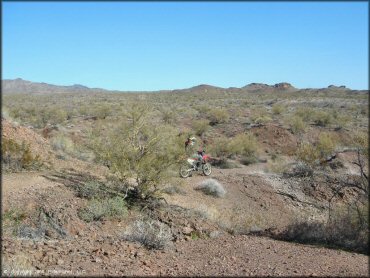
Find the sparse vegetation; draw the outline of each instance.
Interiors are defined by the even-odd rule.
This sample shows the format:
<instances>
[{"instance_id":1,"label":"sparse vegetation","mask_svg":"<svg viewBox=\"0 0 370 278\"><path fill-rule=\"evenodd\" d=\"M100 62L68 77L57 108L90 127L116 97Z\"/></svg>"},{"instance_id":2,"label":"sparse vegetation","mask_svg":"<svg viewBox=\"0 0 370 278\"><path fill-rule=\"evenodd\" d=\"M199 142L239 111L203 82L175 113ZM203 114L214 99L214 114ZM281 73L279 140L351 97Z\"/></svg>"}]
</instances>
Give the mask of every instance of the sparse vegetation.
<instances>
[{"instance_id":1,"label":"sparse vegetation","mask_svg":"<svg viewBox=\"0 0 370 278\"><path fill-rule=\"evenodd\" d=\"M193 129L194 130L196 135L201 136L208 130L209 130L210 126L209 127L210 122L209 121L204 119L199 119L201 120L197 120L193 121L192 125Z\"/></svg>"},{"instance_id":2,"label":"sparse vegetation","mask_svg":"<svg viewBox=\"0 0 370 278\"><path fill-rule=\"evenodd\" d=\"M294 135L295 134L300 134L304 132L306 128L306 125L302 118L299 116L295 116L291 118L290 118L289 122L291 129Z\"/></svg>"},{"instance_id":3,"label":"sparse vegetation","mask_svg":"<svg viewBox=\"0 0 370 278\"><path fill-rule=\"evenodd\" d=\"M133 94L117 93L21 95L3 95L3 102L7 118L12 120L14 130L28 127L46 139L41 141L51 145L56 167L63 167L59 175L43 174L41 186L50 183L68 186L52 187L48 193L60 188L62 201L59 207L49 200L49 193L39 198L34 192L35 182L31 179L30 200L49 205L52 209L42 214L42 221L22 210L7 210L3 215L3 227L10 240L31 239L35 242L74 236L83 242L91 236L90 230L124 240L139 242L150 249L162 249L177 241L206 238L213 233L271 235L275 225L287 229L280 235L282 239L345 249L356 252L364 252L366 244L368 175L367 163L368 143L367 95L332 91L289 92L279 91L279 95L261 90L255 92L206 89L198 92L137 93ZM218 168L211 175L216 179L205 179L201 184L193 184L202 177L197 174L187 180L178 178L178 165L200 148L204 148L211 157L210 163ZM13 153L13 161L32 160L37 157L28 141L15 147L3 137L3 162L6 158L4 151ZM198 137L196 144L185 153L184 142L189 135ZM291 216L302 214L305 220L286 226ZM17 171L37 168L22 166L25 162L18 162ZM119 236L107 229L114 227L116 231L127 229ZM50 126L52 130L46 137L43 131ZM79 172L68 174L67 167ZM131 247L138 245L126 243L122 248ZM225 186L224 181L231 187L226 194ZM338 211L338 204L345 205ZM121 247L114 246L115 253ZM329 202L330 210L324 209ZM128 256L136 256L134 251Z\"/></svg>"},{"instance_id":4,"label":"sparse vegetation","mask_svg":"<svg viewBox=\"0 0 370 278\"><path fill-rule=\"evenodd\" d=\"M278 115L282 114L284 110L284 106L280 104L274 104L272 107L272 111L274 115Z\"/></svg>"},{"instance_id":5,"label":"sparse vegetation","mask_svg":"<svg viewBox=\"0 0 370 278\"><path fill-rule=\"evenodd\" d=\"M231 154L239 155L250 158L255 156L256 153L258 149L258 145L257 140L253 134L249 133L245 133L243 134L239 134L234 137L230 142L229 150Z\"/></svg>"},{"instance_id":6,"label":"sparse vegetation","mask_svg":"<svg viewBox=\"0 0 370 278\"><path fill-rule=\"evenodd\" d=\"M135 221L128 229L124 234L123 238L130 241L138 242L150 249L163 249L170 245L172 241L172 234L170 228L166 224L162 223L157 220L153 220L149 218L144 218Z\"/></svg>"},{"instance_id":7,"label":"sparse vegetation","mask_svg":"<svg viewBox=\"0 0 370 278\"><path fill-rule=\"evenodd\" d=\"M216 180L212 179L208 179L206 180L205 180L196 187L195 189L203 192L208 195L211 195L215 197L224 197L224 196L226 193L226 191L222 185Z\"/></svg>"},{"instance_id":8,"label":"sparse vegetation","mask_svg":"<svg viewBox=\"0 0 370 278\"><path fill-rule=\"evenodd\" d=\"M42 164L41 158L37 155L32 154L29 144L28 146L24 141L21 145L14 140L10 139L3 138L2 143L2 167L4 171L12 172L16 172L24 170L32 170L41 169L43 162Z\"/></svg>"},{"instance_id":9,"label":"sparse vegetation","mask_svg":"<svg viewBox=\"0 0 370 278\"><path fill-rule=\"evenodd\" d=\"M323 111L322 112L321 110L314 113L313 118L314 123L318 126L325 127L333 123L333 119L331 114L329 112Z\"/></svg>"},{"instance_id":10,"label":"sparse vegetation","mask_svg":"<svg viewBox=\"0 0 370 278\"><path fill-rule=\"evenodd\" d=\"M230 116L227 110L225 109L220 108L216 108L214 109L210 109L212 110L208 111L208 116L211 125L217 125L215 124L225 123L229 121Z\"/></svg>"},{"instance_id":11,"label":"sparse vegetation","mask_svg":"<svg viewBox=\"0 0 370 278\"><path fill-rule=\"evenodd\" d=\"M307 244L317 244L339 248L343 248L347 250L368 254L368 229L365 222L364 224L359 223L359 219L356 212L352 209L347 212L340 212L335 216L334 216L327 222L314 222L298 221L293 223L286 228L286 230L279 234L278 238L291 241L294 241ZM363 212L367 212L366 207Z\"/></svg>"},{"instance_id":12,"label":"sparse vegetation","mask_svg":"<svg viewBox=\"0 0 370 278\"><path fill-rule=\"evenodd\" d=\"M103 219L121 219L125 217L127 213L127 207L124 198L119 196L115 196L115 197L103 199L92 199L88 202L87 206L79 211L80 218L87 222L95 221L99 221Z\"/></svg>"}]
</instances>

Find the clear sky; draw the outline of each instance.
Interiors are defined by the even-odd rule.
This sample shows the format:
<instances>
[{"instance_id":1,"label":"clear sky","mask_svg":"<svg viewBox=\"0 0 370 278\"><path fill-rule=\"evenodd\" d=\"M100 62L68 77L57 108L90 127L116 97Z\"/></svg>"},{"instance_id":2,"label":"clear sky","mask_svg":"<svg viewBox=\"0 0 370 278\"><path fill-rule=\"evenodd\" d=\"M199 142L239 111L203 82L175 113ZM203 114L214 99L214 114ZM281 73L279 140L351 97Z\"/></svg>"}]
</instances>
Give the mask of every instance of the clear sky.
<instances>
[{"instance_id":1,"label":"clear sky","mask_svg":"<svg viewBox=\"0 0 370 278\"><path fill-rule=\"evenodd\" d=\"M240 87L253 82L272 84L280 82L288 82L299 88L321 88L332 84L346 86L355 89L368 89L369 29L368 2L224 2L60 2L3 2L2 31L2 79L22 78L31 81L65 85L80 84L92 87L121 90L151 90L185 88L200 84L208 84L224 87Z\"/></svg>"}]
</instances>

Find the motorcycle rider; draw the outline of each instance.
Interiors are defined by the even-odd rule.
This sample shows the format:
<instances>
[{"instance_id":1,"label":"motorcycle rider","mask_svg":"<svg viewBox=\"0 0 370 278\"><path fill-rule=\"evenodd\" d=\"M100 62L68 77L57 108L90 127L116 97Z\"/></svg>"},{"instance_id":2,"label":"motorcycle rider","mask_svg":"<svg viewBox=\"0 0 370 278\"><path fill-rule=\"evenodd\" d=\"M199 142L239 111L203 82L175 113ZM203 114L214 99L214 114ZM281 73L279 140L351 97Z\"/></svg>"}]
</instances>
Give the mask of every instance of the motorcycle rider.
<instances>
[{"instance_id":1,"label":"motorcycle rider","mask_svg":"<svg viewBox=\"0 0 370 278\"><path fill-rule=\"evenodd\" d=\"M189 136L185 142L185 151L187 151L189 147L190 146L194 146L195 142L196 142L196 138L195 137L191 137Z\"/></svg>"},{"instance_id":2,"label":"motorcycle rider","mask_svg":"<svg viewBox=\"0 0 370 278\"><path fill-rule=\"evenodd\" d=\"M205 153L205 150L203 149L199 149L196 154L195 156L197 160L196 163L196 167L199 168L202 161L203 161L203 157Z\"/></svg>"}]
</instances>

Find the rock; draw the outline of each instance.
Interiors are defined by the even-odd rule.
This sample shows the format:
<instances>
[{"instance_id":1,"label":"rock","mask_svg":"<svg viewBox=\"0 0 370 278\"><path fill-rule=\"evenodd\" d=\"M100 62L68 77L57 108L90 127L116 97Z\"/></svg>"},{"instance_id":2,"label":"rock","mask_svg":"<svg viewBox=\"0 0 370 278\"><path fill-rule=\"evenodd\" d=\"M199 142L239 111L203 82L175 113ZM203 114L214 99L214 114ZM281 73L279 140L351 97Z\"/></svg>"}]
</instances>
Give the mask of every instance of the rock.
<instances>
[{"instance_id":1,"label":"rock","mask_svg":"<svg viewBox=\"0 0 370 278\"><path fill-rule=\"evenodd\" d=\"M185 226L182 230L182 233L185 235L189 235L195 230L190 227L188 225L186 228Z\"/></svg>"}]
</instances>

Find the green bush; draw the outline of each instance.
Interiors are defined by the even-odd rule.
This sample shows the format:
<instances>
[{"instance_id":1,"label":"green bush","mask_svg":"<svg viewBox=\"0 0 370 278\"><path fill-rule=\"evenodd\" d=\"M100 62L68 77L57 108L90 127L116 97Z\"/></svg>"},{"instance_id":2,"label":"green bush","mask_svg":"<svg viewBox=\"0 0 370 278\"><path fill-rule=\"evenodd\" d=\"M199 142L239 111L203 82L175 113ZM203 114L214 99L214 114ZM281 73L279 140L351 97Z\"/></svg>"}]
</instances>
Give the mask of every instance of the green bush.
<instances>
[{"instance_id":1,"label":"green bush","mask_svg":"<svg viewBox=\"0 0 370 278\"><path fill-rule=\"evenodd\" d=\"M221 158L225 158L231 155L229 144L231 140L223 136L218 136L220 137L216 137L213 142L210 146L209 151L212 155L213 156Z\"/></svg>"},{"instance_id":2,"label":"green bush","mask_svg":"<svg viewBox=\"0 0 370 278\"><path fill-rule=\"evenodd\" d=\"M225 123L229 121L230 116L227 110L225 109L220 108L216 108L208 111L208 116L211 125L217 125L215 124Z\"/></svg>"},{"instance_id":3,"label":"green bush","mask_svg":"<svg viewBox=\"0 0 370 278\"><path fill-rule=\"evenodd\" d=\"M328 156L332 154L335 150L336 146L336 141L332 135L328 133L321 133L318 140L314 145L310 143L304 142L298 148L296 153L298 160L304 163L312 168L316 166L321 162L326 160Z\"/></svg>"},{"instance_id":4,"label":"green bush","mask_svg":"<svg viewBox=\"0 0 370 278\"><path fill-rule=\"evenodd\" d=\"M15 140L3 138L1 146L2 148L2 164L3 170L8 171L16 171L29 170L36 170L40 169L43 163L42 162L39 155L33 155L31 151L29 146L24 141L22 144L18 144Z\"/></svg>"},{"instance_id":5,"label":"green bush","mask_svg":"<svg viewBox=\"0 0 370 278\"><path fill-rule=\"evenodd\" d=\"M258 145L256 137L251 133L242 133L244 134L239 134L230 141L229 146L229 151L231 154L240 155L247 157L253 157L258 149Z\"/></svg>"},{"instance_id":6,"label":"green bush","mask_svg":"<svg viewBox=\"0 0 370 278\"><path fill-rule=\"evenodd\" d=\"M305 131L306 127L306 125L302 118L299 116L294 116L289 120L290 122L291 129L293 134L299 134Z\"/></svg>"},{"instance_id":7,"label":"green bush","mask_svg":"<svg viewBox=\"0 0 370 278\"><path fill-rule=\"evenodd\" d=\"M306 123L311 121L313 117L315 110L313 108L307 107L298 107L295 112L295 116L299 117Z\"/></svg>"},{"instance_id":8,"label":"green bush","mask_svg":"<svg viewBox=\"0 0 370 278\"><path fill-rule=\"evenodd\" d=\"M67 116L68 116L67 112L61 109L56 109L52 111L48 111L47 114L48 118L47 122L54 125L57 124L59 124L67 120Z\"/></svg>"},{"instance_id":9,"label":"green bush","mask_svg":"<svg viewBox=\"0 0 370 278\"><path fill-rule=\"evenodd\" d=\"M262 107L258 107L254 109L253 108L251 112L251 116L250 116L252 121L257 124L264 124L272 121L272 118L270 117L268 112L266 108Z\"/></svg>"},{"instance_id":10,"label":"green bush","mask_svg":"<svg viewBox=\"0 0 370 278\"><path fill-rule=\"evenodd\" d=\"M193 121L192 126L193 130L194 130L196 135L201 136L210 128L209 124L210 124L209 120L201 119L199 120L197 120Z\"/></svg>"},{"instance_id":11,"label":"green bush","mask_svg":"<svg viewBox=\"0 0 370 278\"><path fill-rule=\"evenodd\" d=\"M176 123L177 119L176 113L171 109L162 109L161 112L161 117L164 123L167 124L172 124Z\"/></svg>"},{"instance_id":12,"label":"green bush","mask_svg":"<svg viewBox=\"0 0 370 278\"><path fill-rule=\"evenodd\" d=\"M319 135L319 139L317 144L316 147L321 159L326 159L327 156L331 155L335 151L336 145L337 144L336 141L332 135L328 133L322 133Z\"/></svg>"},{"instance_id":13,"label":"green bush","mask_svg":"<svg viewBox=\"0 0 370 278\"><path fill-rule=\"evenodd\" d=\"M99 107L95 108L95 112L94 110L93 113L98 119L104 119L109 116L111 115L111 110L109 106L107 105L99 105Z\"/></svg>"},{"instance_id":14,"label":"green bush","mask_svg":"<svg viewBox=\"0 0 370 278\"><path fill-rule=\"evenodd\" d=\"M331 114L328 112L322 111L318 111L314 113L313 118L314 123L319 126L325 127L329 125L333 122L333 118Z\"/></svg>"},{"instance_id":15,"label":"green bush","mask_svg":"<svg viewBox=\"0 0 370 278\"><path fill-rule=\"evenodd\" d=\"M152 197L159 192L159 187L169 176L169 169L172 165L176 164L183 158L184 152L183 146L184 143L178 135L178 130L168 125L160 125L153 128L154 123L151 122L150 117L151 116L149 106L138 103L132 105L126 112L126 121L121 121L117 127L112 130L108 130L102 134L100 129L92 131L92 138L91 147L95 154L97 160L105 165L109 165L110 171L117 176L117 178L127 183L133 179L138 186L135 186L136 196L144 199Z\"/></svg>"},{"instance_id":16,"label":"green bush","mask_svg":"<svg viewBox=\"0 0 370 278\"><path fill-rule=\"evenodd\" d=\"M320 155L316 147L310 143L304 142L303 141L297 150L296 155L297 155L297 159L312 167L316 165L317 163L318 158L319 160Z\"/></svg>"},{"instance_id":17,"label":"green bush","mask_svg":"<svg viewBox=\"0 0 370 278\"><path fill-rule=\"evenodd\" d=\"M127 207L124 198L117 196L112 198L100 199L91 199L88 203L86 207L78 211L78 214L81 219L87 222L98 221L105 219L121 219L125 217L127 213Z\"/></svg>"},{"instance_id":18,"label":"green bush","mask_svg":"<svg viewBox=\"0 0 370 278\"><path fill-rule=\"evenodd\" d=\"M274 115L280 115L283 111L284 113L284 106L280 104L274 104L272 107L272 111Z\"/></svg>"}]
</instances>

